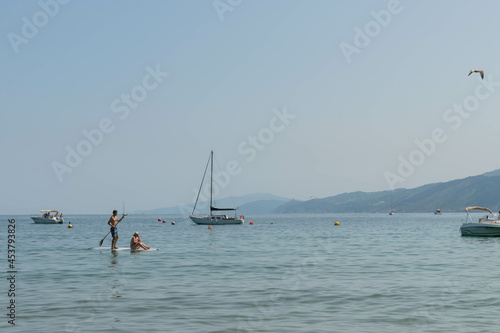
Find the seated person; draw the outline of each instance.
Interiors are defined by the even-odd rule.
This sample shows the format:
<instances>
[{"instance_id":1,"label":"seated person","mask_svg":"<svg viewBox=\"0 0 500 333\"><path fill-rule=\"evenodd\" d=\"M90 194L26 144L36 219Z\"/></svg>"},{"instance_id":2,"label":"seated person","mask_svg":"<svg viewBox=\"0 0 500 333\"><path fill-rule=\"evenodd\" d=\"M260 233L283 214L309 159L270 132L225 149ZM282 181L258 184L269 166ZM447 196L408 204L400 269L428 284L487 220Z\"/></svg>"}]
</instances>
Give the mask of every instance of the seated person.
<instances>
[{"instance_id":1,"label":"seated person","mask_svg":"<svg viewBox=\"0 0 500 333\"><path fill-rule=\"evenodd\" d=\"M135 232L130 242L130 248L134 250L138 249L141 247L146 250L150 249L150 247L145 245L141 240L139 237L139 233L137 232Z\"/></svg>"}]
</instances>

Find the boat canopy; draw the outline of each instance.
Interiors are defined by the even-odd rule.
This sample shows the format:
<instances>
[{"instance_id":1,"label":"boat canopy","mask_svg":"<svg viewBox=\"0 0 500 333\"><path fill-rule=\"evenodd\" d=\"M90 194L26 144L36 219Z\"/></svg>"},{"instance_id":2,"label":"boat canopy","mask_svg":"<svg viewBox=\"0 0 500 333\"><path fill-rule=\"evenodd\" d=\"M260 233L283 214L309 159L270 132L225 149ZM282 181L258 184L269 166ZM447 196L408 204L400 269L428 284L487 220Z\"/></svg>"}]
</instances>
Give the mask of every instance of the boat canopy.
<instances>
[{"instance_id":1,"label":"boat canopy","mask_svg":"<svg viewBox=\"0 0 500 333\"><path fill-rule=\"evenodd\" d=\"M467 212L471 210L480 210L487 211L492 214L492 211L490 209L482 207L474 206L470 207L468 207L465 209Z\"/></svg>"},{"instance_id":2,"label":"boat canopy","mask_svg":"<svg viewBox=\"0 0 500 333\"><path fill-rule=\"evenodd\" d=\"M210 210L213 211L234 211L238 209L236 208L219 208L212 206L210 206Z\"/></svg>"},{"instance_id":3,"label":"boat canopy","mask_svg":"<svg viewBox=\"0 0 500 333\"><path fill-rule=\"evenodd\" d=\"M53 212L58 213L58 211L56 210L41 210L41 212Z\"/></svg>"}]
</instances>

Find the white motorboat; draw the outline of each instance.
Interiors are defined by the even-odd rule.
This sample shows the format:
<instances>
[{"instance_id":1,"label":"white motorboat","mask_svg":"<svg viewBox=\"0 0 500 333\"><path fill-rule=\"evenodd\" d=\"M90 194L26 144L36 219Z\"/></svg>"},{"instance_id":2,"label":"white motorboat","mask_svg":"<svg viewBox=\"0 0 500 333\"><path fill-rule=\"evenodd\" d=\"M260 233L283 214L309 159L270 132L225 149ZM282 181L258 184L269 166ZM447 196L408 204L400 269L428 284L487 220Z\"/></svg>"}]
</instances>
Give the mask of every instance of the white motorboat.
<instances>
[{"instance_id":1,"label":"white motorboat","mask_svg":"<svg viewBox=\"0 0 500 333\"><path fill-rule=\"evenodd\" d=\"M437 207L434 213L436 215L441 215L442 214L440 209L438 208Z\"/></svg>"},{"instance_id":2,"label":"white motorboat","mask_svg":"<svg viewBox=\"0 0 500 333\"><path fill-rule=\"evenodd\" d=\"M244 222L244 216L236 217L237 216L232 217L225 215L216 215L212 214L207 216L198 217L194 216L191 213L190 218L194 223L195 223L199 225L222 225L239 224L243 224Z\"/></svg>"},{"instance_id":3,"label":"white motorboat","mask_svg":"<svg viewBox=\"0 0 500 333\"><path fill-rule=\"evenodd\" d=\"M64 220L62 216L64 214L58 214L60 213L56 210L41 210L41 215L37 216L31 216L31 217L35 223L42 224L61 224L65 221ZM56 213L52 216L51 213Z\"/></svg>"},{"instance_id":4,"label":"white motorboat","mask_svg":"<svg viewBox=\"0 0 500 333\"><path fill-rule=\"evenodd\" d=\"M465 209L467 213L466 221L462 225L460 229L462 236L482 236L491 237L500 236L500 220L498 216L495 218L491 210L487 208L474 206L475 207L468 207ZM478 219L478 222L474 222L471 217L469 212L477 210L490 212L491 215L486 215Z\"/></svg>"},{"instance_id":5,"label":"white motorboat","mask_svg":"<svg viewBox=\"0 0 500 333\"><path fill-rule=\"evenodd\" d=\"M220 225L243 224L244 222L244 215L237 216L236 213L237 208L219 208L214 206L213 199L213 151L211 151L204 174L198 195L192 212L189 217L195 223L199 225ZM203 185L204 180L209 162L211 167L210 184L210 204L209 215L203 216L194 216L194 214ZM213 212L219 212L221 211L235 211L234 217L229 216L225 214L213 214Z\"/></svg>"}]
</instances>

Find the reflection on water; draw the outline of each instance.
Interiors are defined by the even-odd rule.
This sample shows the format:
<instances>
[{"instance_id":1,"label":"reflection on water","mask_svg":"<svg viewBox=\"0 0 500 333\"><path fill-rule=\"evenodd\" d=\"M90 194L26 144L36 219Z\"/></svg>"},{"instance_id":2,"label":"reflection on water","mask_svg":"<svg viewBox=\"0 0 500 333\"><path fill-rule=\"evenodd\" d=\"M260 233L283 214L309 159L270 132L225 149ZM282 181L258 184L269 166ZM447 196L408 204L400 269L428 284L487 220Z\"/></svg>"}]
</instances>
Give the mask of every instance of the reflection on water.
<instances>
[{"instance_id":1,"label":"reflection on water","mask_svg":"<svg viewBox=\"0 0 500 333\"><path fill-rule=\"evenodd\" d=\"M123 266L119 260L120 254L116 251L111 251L112 255L109 267L110 269L109 273L112 278L108 286L108 290L110 291L110 299L117 298L121 298L122 296L121 294L126 286L126 282L125 277Z\"/></svg>"},{"instance_id":2,"label":"reflection on water","mask_svg":"<svg viewBox=\"0 0 500 333\"><path fill-rule=\"evenodd\" d=\"M500 237L489 237L469 236L460 236L459 234L459 238L460 237L462 242L470 244L487 244L496 245L496 246L500 245Z\"/></svg>"}]
</instances>

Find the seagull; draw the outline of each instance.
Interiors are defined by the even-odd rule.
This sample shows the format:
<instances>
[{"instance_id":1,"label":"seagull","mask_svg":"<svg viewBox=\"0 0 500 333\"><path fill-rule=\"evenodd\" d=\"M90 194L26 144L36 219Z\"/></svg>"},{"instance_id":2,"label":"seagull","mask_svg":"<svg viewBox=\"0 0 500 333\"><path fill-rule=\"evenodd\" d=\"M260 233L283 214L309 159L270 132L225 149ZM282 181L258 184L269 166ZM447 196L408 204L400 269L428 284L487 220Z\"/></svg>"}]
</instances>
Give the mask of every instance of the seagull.
<instances>
[{"instance_id":1,"label":"seagull","mask_svg":"<svg viewBox=\"0 0 500 333\"><path fill-rule=\"evenodd\" d=\"M484 74L483 70L476 69L472 69L468 75L469 76L473 73L480 73L482 79L484 79Z\"/></svg>"}]
</instances>

